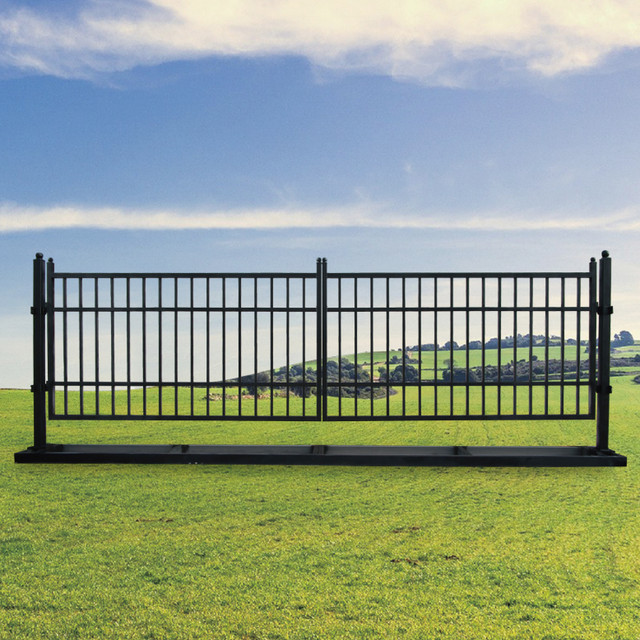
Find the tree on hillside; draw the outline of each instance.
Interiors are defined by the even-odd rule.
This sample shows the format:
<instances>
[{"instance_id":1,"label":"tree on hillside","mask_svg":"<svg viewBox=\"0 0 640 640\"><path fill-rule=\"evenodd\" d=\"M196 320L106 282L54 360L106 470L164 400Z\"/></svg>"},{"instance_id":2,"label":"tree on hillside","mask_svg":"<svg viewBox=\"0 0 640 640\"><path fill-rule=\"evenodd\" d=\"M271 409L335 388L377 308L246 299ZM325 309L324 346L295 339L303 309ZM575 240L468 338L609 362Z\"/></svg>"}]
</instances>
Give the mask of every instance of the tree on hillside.
<instances>
[{"instance_id":1,"label":"tree on hillside","mask_svg":"<svg viewBox=\"0 0 640 640\"><path fill-rule=\"evenodd\" d=\"M410 365L399 365L390 373L389 380L392 382L415 382L419 381L419 377L418 370L414 366Z\"/></svg>"},{"instance_id":2,"label":"tree on hillside","mask_svg":"<svg viewBox=\"0 0 640 640\"><path fill-rule=\"evenodd\" d=\"M634 339L632 335L629 331L623 330L619 332L621 333L616 333L610 345L614 348L625 346L634 345Z\"/></svg>"}]
</instances>

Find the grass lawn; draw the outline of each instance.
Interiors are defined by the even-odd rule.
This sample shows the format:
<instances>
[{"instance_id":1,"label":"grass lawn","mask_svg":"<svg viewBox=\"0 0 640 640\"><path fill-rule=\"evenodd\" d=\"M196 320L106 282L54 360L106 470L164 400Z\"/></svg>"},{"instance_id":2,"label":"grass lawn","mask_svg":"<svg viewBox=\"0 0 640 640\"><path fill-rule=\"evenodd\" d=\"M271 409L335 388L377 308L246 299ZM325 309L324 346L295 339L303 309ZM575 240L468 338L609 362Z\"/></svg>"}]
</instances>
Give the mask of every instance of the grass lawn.
<instances>
[{"instance_id":1,"label":"grass lawn","mask_svg":"<svg viewBox=\"0 0 640 640\"><path fill-rule=\"evenodd\" d=\"M12 454L31 444L31 394L26 391L0 391L0 638L5 639L306 639L407 638L424 639L638 640L640 633L640 481L639 456L640 388L627 377L613 378L611 447L629 457L628 468L434 468L99 465L15 465ZM201 423L51 423L51 442L145 442L389 444L594 444L594 425L589 422L460 422L304 423L214 422Z\"/></svg>"}]
</instances>

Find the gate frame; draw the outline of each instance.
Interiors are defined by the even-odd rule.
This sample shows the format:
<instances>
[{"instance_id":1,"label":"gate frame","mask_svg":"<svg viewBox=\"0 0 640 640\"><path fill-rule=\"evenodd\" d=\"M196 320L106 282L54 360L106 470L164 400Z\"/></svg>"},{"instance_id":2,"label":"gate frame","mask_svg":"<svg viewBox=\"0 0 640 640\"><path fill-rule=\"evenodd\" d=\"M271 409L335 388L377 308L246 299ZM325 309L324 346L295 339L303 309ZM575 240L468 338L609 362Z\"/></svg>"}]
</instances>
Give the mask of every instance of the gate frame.
<instances>
[{"instance_id":1,"label":"gate frame","mask_svg":"<svg viewBox=\"0 0 640 640\"><path fill-rule=\"evenodd\" d=\"M607 251L603 251L599 264L599 295L597 301L590 297L589 324L593 326L598 315L597 378L595 382L596 410L596 446L415 446L259 445L84 445L52 444L47 442L47 403L50 414L54 414L53 390L47 380L55 381L53 304L54 294L54 265L52 257L45 263L42 253L37 253L33 265L33 361L34 445L13 455L16 463L152 463L370 465L401 466L556 466L561 467L626 466L627 459L609 448L610 372L611 291L611 259ZM327 347L327 259L318 259L317 307L317 406L320 419L327 417L327 382L326 377ZM590 264L590 276L596 277L596 265L593 257ZM465 420L462 416L442 417L442 419ZM390 422L405 416L385 416ZM287 418L304 420L301 415ZM141 415L138 420L150 419ZM337 418L348 420L348 415ZM51 321L45 321L48 313Z\"/></svg>"}]
</instances>

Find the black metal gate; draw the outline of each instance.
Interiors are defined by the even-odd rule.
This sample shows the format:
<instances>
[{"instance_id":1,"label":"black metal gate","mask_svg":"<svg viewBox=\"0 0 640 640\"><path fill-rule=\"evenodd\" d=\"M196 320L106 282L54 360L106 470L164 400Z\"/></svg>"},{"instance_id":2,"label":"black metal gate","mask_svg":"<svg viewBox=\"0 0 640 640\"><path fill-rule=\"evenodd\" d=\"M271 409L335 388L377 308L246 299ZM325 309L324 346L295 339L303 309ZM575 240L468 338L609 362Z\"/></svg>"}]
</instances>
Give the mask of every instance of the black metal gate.
<instances>
[{"instance_id":1,"label":"black metal gate","mask_svg":"<svg viewBox=\"0 0 640 640\"><path fill-rule=\"evenodd\" d=\"M34 264L34 446L14 456L17 462L234 462L250 463L470 465L624 465L627 459L608 449L611 258L603 251L598 278L595 258L584 273L328 273L326 259L318 259L315 273L56 273L53 261L37 254ZM46 441L47 412L50 419L65 420L447 420L596 419L596 446L567 447L428 447L172 445L53 445Z\"/></svg>"},{"instance_id":2,"label":"black metal gate","mask_svg":"<svg viewBox=\"0 0 640 640\"><path fill-rule=\"evenodd\" d=\"M317 273L258 274L183 274L149 273L139 274L55 273L52 260L48 264L48 366L49 416L54 419L256 420L320 420L320 380L308 366L318 360L318 338L319 294ZM275 409L273 399L285 398Z\"/></svg>"}]
</instances>

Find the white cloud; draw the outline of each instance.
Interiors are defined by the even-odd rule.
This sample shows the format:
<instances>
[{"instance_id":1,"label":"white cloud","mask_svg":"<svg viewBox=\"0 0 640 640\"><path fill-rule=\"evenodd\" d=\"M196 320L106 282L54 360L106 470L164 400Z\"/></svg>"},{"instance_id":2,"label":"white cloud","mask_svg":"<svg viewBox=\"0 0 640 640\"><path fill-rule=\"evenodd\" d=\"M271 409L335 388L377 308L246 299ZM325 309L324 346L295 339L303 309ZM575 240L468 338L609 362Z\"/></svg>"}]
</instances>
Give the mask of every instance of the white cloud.
<instances>
[{"instance_id":1,"label":"white cloud","mask_svg":"<svg viewBox=\"0 0 640 640\"><path fill-rule=\"evenodd\" d=\"M13 5L0 10L0 65L66 77L87 77L137 66L216 55L229 56L301 55L320 67L348 70L364 70L435 84L453 85L464 83L473 72L474 63L495 63L502 71L518 69L549 76L594 67L610 53L640 46L640 4L635 0L596 0L592 2L545 0L381 0L325 0L315 3L286 0L241 0L213 3L209 0L155 0L123 3L118 0L86 1L76 10L59 13L62 3L56 3L44 10Z\"/></svg>"},{"instance_id":2,"label":"white cloud","mask_svg":"<svg viewBox=\"0 0 640 640\"><path fill-rule=\"evenodd\" d=\"M367 205L359 205L329 208L240 209L233 210L189 212L166 210L130 210L115 208L88 208L69 206L31 207L0 203L0 233L8 233L78 228L116 230L275 229L309 229L355 227L409 229L510 231L545 230L586 230L640 232L640 209L631 207L622 210L587 216L574 214L564 211L551 214L532 211L520 213L509 212L433 213L402 213L396 208Z\"/></svg>"}]
</instances>

